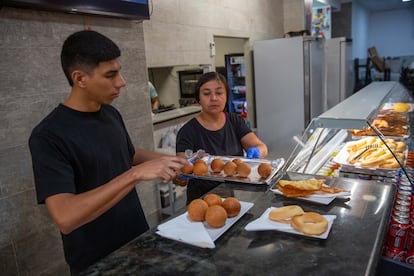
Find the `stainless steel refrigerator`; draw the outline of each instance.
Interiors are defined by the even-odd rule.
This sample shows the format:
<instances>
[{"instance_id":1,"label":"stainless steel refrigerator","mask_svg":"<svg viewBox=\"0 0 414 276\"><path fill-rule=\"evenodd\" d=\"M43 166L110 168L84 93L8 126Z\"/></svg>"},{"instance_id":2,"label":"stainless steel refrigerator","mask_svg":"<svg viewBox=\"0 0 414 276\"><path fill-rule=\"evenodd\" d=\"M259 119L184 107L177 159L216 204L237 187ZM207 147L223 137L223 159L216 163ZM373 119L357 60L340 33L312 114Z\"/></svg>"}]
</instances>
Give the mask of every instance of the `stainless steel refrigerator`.
<instances>
[{"instance_id":1,"label":"stainless steel refrigerator","mask_svg":"<svg viewBox=\"0 0 414 276\"><path fill-rule=\"evenodd\" d=\"M317 40L312 37L294 37L261 41L256 41L253 46L255 86L256 118L257 134L268 146L270 150L287 159L295 146L294 136L301 136L306 127L312 119L331 108L351 95L353 90L353 69L351 41L343 37L324 40Z\"/></svg>"},{"instance_id":2,"label":"stainless steel refrigerator","mask_svg":"<svg viewBox=\"0 0 414 276\"><path fill-rule=\"evenodd\" d=\"M323 87L324 53L324 40L316 40L310 37L293 37L261 41L256 41L253 46L255 88L256 118L257 134L267 145L270 151L281 157L288 158L295 145L294 136L301 135L311 119L321 114L324 110Z\"/></svg>"},{"instance_id":3,"label":"stainless steel refrigerator","mask_svg":"<svg viewBox=\"0 0 414 276\"><path fill-rule=\"evenodd\" d=\"M325 65L324 84L325 82L324 91L324 96L326 99L324 109L329 109L353 94L354 76L354 67L352 56L352 40L344 37L339 37L325 40Z\"/></svg>"}]
</instances>

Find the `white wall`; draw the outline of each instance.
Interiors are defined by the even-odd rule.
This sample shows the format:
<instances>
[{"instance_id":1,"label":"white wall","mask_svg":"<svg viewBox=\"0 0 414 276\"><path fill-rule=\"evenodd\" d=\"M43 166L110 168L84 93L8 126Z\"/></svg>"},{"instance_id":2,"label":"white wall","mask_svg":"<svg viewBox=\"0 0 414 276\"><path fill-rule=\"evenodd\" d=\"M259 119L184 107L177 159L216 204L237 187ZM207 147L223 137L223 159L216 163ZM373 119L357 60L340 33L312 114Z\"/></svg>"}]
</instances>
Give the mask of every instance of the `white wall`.
<instances>
[{"instance_id":1,"label":"white wall","mask_svg":"<svg viewBox=\"0 0 414 276\"><path fill-rule=\"evenodd\" d=\"M358 2L352 1L352 39L353 47L352 45L353 58L357 58L364 59L367 57L368 41L368 35L369 15L368 11L357 3Z\"/></svg>"},{"instance_id":2,"label":"white wall","mask_svg":"<svg viewBox=\"0 0 414 276\"><path fill-rule=\"evenodd\" d=\"M283 36L283 4L284 0L228 0L224 1L210 0L199 1L189 0L152 0L153 6L153 12L150 20L144 22L144 28L147 64L148 67L154 67L196 64L214 64L214 57L210 57L209 50L209 43L214 41L214 36L243 37L253 40L279 37ZM301 0L291 0L288 2L296 2Z\"/></svg>"},{"instance_id":3,"label":"white wall","mask_svg":"<svg viewBox=\"0 0 414 276\"><path fill-rule=\"evenodd\" d=\"M237 53L244 53L244 46L248 39L240 38L219 37L215 37L214 40L216 47L215 66L218 67L223 67L225 66L225 62L224 55L228 54Z\"/></svg>"},{"instance_id":4,"label":"white wall","mask_svg":"<svg viewBox=\"0 0 414 276\"><path fill-rule=\"evenodd\" d=\"M376 47L379 54L383 57L391 57L410 56L414 55L414 9L397 9L386 11L370 12L357 3L357 1L352 1L352 25L353 55L354 58L367 58L367 49L372 46Z\"/></svg>"},{"instance_id":5,"label":"white wall","mask_svg":"<svg viewBox=\"0 0 414 276\"><path fill-rule=\"evenodd\" d=\"M371 13L369 20L369 24L368 47L375 46L379 54L384 57L390 57L414 55L414 8L410 9L402 9L380 12Z\"/></svg>"}]
</instances>

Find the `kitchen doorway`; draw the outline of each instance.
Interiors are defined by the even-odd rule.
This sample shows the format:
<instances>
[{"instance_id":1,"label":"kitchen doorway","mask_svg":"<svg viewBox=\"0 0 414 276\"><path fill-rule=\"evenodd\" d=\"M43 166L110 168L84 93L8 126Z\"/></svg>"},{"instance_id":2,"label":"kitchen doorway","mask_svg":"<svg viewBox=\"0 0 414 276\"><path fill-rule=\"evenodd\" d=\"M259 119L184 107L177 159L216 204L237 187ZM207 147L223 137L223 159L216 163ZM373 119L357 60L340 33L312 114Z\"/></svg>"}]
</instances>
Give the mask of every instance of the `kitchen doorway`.
<instances>
[{"instance_id":1,"label":"kitchen doorway","mask_svg":"<svg viewBox=\"0 0 414 276\"><path fill-rule=\"evenodd\" d=\"M226 77L230 89L229 100L227 106L228 111L237 113L247 117L247 110L249 99L249 93L246 88L246 64L245 49L248 42L247 38L228 37L218 36L214 36L214 40L216 53L215 58L215 65L216 71L222 74Z\"/></svg>"}]
</instances>

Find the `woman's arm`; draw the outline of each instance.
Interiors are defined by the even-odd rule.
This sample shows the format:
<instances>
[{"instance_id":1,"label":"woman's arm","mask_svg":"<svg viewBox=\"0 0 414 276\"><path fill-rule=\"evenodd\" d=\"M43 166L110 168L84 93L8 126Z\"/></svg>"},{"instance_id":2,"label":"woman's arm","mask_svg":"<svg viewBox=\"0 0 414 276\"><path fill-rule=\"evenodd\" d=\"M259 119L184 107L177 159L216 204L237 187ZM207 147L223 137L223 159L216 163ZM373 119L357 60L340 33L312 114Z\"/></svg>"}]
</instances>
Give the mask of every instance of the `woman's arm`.
<instances>
[{"instance_id":1,"label":"woman's arm","mask_svg":"<svg viewBox=\"0 0 414 276\"><path fill-rule=\"evenodd\" d=\"M267 156L268 152L268 150L266 144L257 137L255 133L251 132L247 134L241 139L241 144L243 148L247 151L248 149L252 147L256 147L259 149L260 153L260 158L263 158Z\"/></svg>"}]
</instances>

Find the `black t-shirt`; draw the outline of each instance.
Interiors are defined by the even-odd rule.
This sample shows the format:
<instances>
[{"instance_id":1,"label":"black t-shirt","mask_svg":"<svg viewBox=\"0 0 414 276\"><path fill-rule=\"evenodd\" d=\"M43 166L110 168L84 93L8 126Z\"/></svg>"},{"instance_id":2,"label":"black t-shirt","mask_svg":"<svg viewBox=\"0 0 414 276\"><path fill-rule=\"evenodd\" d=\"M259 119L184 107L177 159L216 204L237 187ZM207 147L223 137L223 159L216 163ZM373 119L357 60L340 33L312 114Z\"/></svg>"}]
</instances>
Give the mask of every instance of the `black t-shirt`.
<instances>
[{"instance_id":1,"label":"black t-shirt","mask_svg":"<svg viewBox=\"0 0 414 276\"><path fill-rule=\"evenodd\" d=\"M243 156L243 149L240 140L251 131L246 125L243 119L235 113L224 113L226 117L225 125L221 129L214 131L209 130L205 128L194 118L185 124L179 131L177 135L176 148L176 152L185 152L186 149L190 149L195 152L199 149L203 149L208 153L213 155L232 156Z\"/></svg>"},{"instance_id":2,"label":"black t-shirt","mask_svg":"<svg viewBox=\"0 0 414 276\"><path fill-rule=\"evenodd\" d=\"M29 140L29 144L31 152L38 203L44 203L47 197L61 193L70 193L77 194L91 190L109 181L131 168L133 155L135 151L120 114L115 108L109 105L103 105L98 112L80 112L69 108L63 105L59 105L41 122L35 127ZM147 230L148 226L136 191L133 189L127 196L101 216L66 235L62 233L65 257L71 267L80 270L85 268Z\"/></svg>"},{"instance_id":3,"label":"black t-shirt","mask_svg":"<svg viewBox=\"0 0 414 276\"><path fill-rule=\"evenodd\" d=\"M212 155L227 156L243 156L243 149L240 140L251 131L246 125L244 120L236 113L224 113L226 117L225 125L221 129L214 131L209 130L205 128L194 118L187 122L178 132L176 142L176 152L185 152L186 149L190 149L194 152L200 149L204 149L208 153ZM218 185L218 183L206 180L195 179L191 179L187 186L187 203L196 198L198 198L210 190Z\"/></svg>"}]
</instances>

